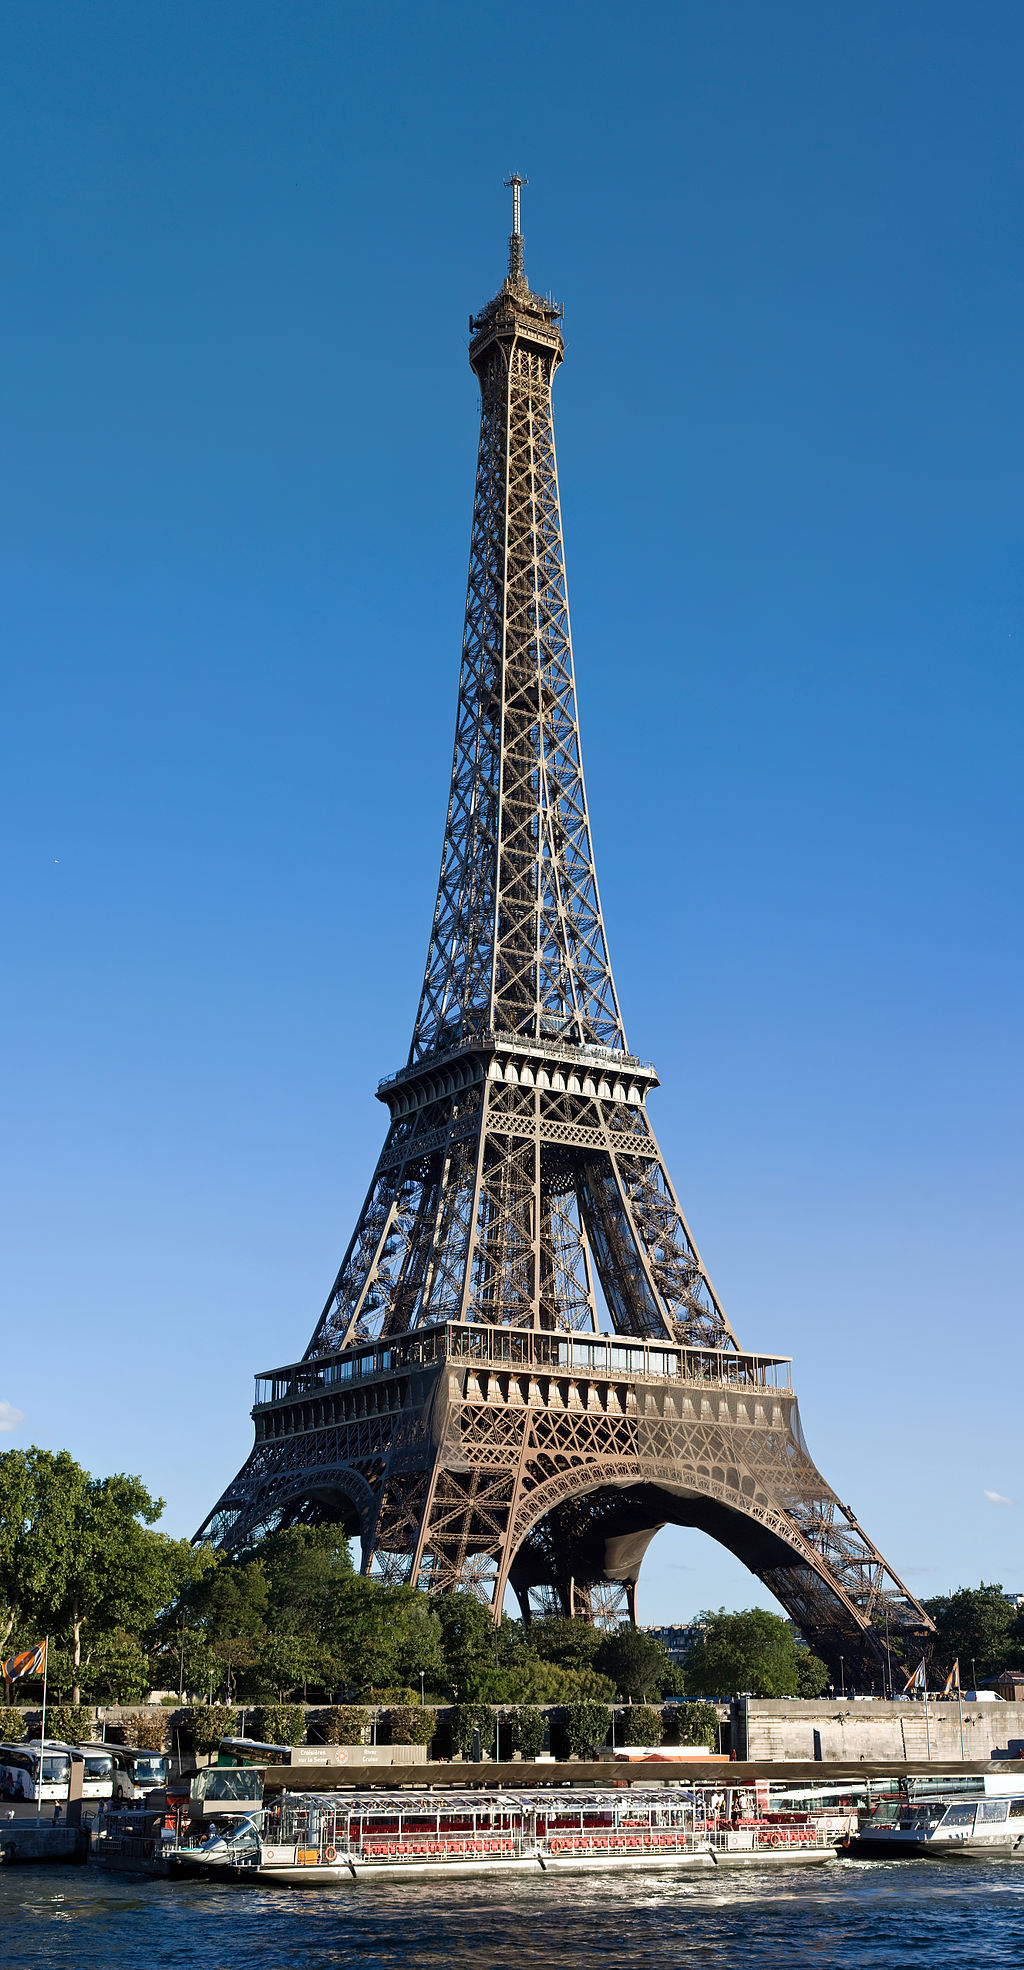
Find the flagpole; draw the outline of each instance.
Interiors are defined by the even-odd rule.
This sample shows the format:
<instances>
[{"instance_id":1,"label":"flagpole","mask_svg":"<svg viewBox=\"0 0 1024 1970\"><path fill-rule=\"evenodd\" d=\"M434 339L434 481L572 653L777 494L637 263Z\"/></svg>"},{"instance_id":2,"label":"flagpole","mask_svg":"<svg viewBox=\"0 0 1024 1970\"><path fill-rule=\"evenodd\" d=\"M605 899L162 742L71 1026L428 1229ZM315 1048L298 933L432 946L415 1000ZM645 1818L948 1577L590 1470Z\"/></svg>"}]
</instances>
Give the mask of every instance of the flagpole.
<instances>
[{"instance_id":1,"label":"flagpole","mask_svg":"<svg viewBox=\"0 0 1024 1970\"><path fill-rule=\"evenodd\" d=\"M44 1675L41 1728L40 1733L41 1741L38 1779L37 1784L37 1824L41 1818L42 1790L45 1761L45 1731L47 1700L48 1657L48 1635L44 1641Z\"/></svg>"}]
</instances>

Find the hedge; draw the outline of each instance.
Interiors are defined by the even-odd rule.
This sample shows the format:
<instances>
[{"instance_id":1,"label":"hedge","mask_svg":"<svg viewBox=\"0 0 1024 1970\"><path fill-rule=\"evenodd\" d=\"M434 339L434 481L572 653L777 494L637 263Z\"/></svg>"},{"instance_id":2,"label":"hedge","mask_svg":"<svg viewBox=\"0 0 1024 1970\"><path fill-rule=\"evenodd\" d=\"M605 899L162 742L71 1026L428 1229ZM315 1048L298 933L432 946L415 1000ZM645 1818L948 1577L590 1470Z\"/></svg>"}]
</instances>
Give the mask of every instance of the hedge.
<instances>
[{"instance_id":1,"label":"hedge","mask_svg":"<svg viewBox=\"0 0 1024 1970\"><path fill-rule=\"evenodd\" d=\"M271 1704L258 1707L255 1713L256 1736L264 1743L293 1747L301 1745L305 1741L306 1729L306 1715L304 1707L299 1704Z\"/></svg>"},{"instance_id":2,"label":"hedge","mask_svg":"<svg viewBox=\"0 0 1024 1970\"><path fill-rule=\"evenodd\" d=\"M388 1712L386 1718L388 1739L391 1744L429 1744L434 1737L437 1727L437 1712L433 1707L422 1705L392 1707Z\"/></svg>"},{"instance_id":3,"label":"hedge","mask_svg":"<svg viewBox=\"0 0 1024 1970\"><path fill-rule=\"evenodd\" d=\"M166 1714L156 1716L135 1714L123 1716L116 1727L122 1744L136 1748L156 1752L162 1751L166 1745L169 1720Z\"/></svg>"},{"instance_id":4,"label":"hedge","mask_svg":"<svg viewBox=\"0 0 1024 1970\"><path fill-rule=\"evenodd\" d=\"M337 1745L357 1745L363 1742L370 1723L369 1713L365 1707L351 1705L340 1705L331 1708L321 1714L317 1724L317 1730L323 1743Z\"/></svg>"},{"instance_id":5,"label":"hedge","mask_svg":"<svg viewBox=\"0 0 1024 1970\"><path fill-rule=\"evenodd\" d=\"M563 1706L555 1715L556 1755L572 1758L588 1757L598 1752L607 1740L611 1724L612 1712L607 1705L589 1700L582 1700Z\"/></svg>"},{"instance_id":6,"label":"hedge","mask_svg":"<svg viewBox=\"0 0 1024 1970\"><path fill-rule=\"evenodd\" d=\"M46 1706L46 1736L72 1745L89 1743L93 1738L94 1722L92 1706L57 1704Z\"/></svg>"},{"instance_id":7,"label":"hedge","mask_svg":"<svg viewBox=\"0 0 1024 1970\"><path fill-rule=\"evenodd\" d=\"M668 1743L693 1744L705 1744L713 1751L719 1748L719 1717L714 1705L706 1701L691 1701L666 1706L666 1735Z\"/></svg>"},{"instance_id":8,"label":"hedge","mask_svg":"<svg viewBox=\"0 0 1024 1970\"><path fill-rule=\"evenodd\" d=\"M217 1704L191 1705L185 1710L181 1725L181 1733L195 1754L215 1751L222 1737L237 1737L239 1717L236 1707Z\"/></svg>"},{"instance_id":9,"label":"hedge","mask_svg":"<svg viewBox=\"0 0 1024 1970\"><path fill-rule=\"evenodd\" d=\"M487 1753L493 1752L495 1737L495 1715L492 1706L484 1704L467 1703L454 1705L446 1715L446 1733L452 1757L472 1758L474 1732L479 1729L481 1751Z\"/></svg>"},{"instance_id":10,"label":"hedge","mask_svg":"<svg viewBox=\"0 0 1024 1970\"><path fill-rule=\"evenodd\" d=\"M664 1723L661 1710L648 1705L627 1705L616 1712L615 1729L616 1741L626 1745L655 1747L661 1743L664 1735Z\"/></svg>"},{"instance_id":11,"label":"hedge","mask_svg":"<svg viewBox=\"0 0 1024 1970\"><path fill-rule=\"evenodd\" d=\"M543 1748L546 1730L545 1714L539 1709L523 1706L508 1713L503 1721L502 1732L503 1738L507 1729L511 1728L512 1749L526 1759L535 1759Z\"/></svg>"},{"instance_id":12,"label":"hedge","mask_svg":"<svg viewBox=\"0 0 1024 1970\"><path fill-rule=\"evenodd\" d=\"M21 1710L12 1706L0 1706L0 1741L11 1743L19 1741L26 1736L25 1716Z\"/></svg>"}]
</instances>

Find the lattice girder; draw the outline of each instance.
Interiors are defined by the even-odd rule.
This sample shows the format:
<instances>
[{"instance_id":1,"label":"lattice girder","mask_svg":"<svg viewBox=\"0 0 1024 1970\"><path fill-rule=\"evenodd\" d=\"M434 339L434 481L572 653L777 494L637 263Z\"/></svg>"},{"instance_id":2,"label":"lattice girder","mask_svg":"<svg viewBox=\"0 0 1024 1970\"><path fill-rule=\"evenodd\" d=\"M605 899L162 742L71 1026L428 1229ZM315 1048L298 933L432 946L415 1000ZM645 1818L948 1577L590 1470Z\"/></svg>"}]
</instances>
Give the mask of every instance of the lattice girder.
<instances>
[{"instance_id":1,"label":"lattice girder","mask_svg":"<svg viewBox=\"0 0 1024 1970\"><path fill-rule=\"evenodd\" d=\"M636 1577L645 1543L664 1520L704 1526L762 1577L825 1657L871 1668L887 1645L919 1650L932 1625L809 1460L791 1391L769 1387L779 1362L741 1352L684 1217L647 1112L656 1073L628 1051L603 925L583 775L552 412L552 379L564 355L557 308L528 288L517 231L503 288L471 324L470 359L481 388L481 421L449 804L423 985L406 1066L377 1089L390 1117L386 1139L345 1256L302 1362L273 1372L256 1407L256 1448L203 1527L233 1547L290 1519L333 1515L360 1536L365 1570L439 1591L460 1588L487 1598L497 1620L509 1585L527 1611L542 1602L598 1621L635 1613Z\"/></svg>"}]
</instances>

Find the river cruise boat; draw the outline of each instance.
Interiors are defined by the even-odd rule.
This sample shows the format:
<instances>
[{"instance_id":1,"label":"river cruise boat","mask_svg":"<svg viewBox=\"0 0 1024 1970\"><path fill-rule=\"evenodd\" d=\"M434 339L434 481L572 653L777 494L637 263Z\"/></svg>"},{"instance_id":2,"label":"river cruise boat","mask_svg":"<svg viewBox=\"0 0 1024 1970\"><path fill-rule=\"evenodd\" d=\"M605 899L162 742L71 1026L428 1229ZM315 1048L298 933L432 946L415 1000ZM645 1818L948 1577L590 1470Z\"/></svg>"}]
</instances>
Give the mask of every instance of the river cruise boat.
<instances>
[{"instance_id":1,"label":"river cruise boat","mask_svg":"<svg viewBox=\"0 0 1024 1970\"><path fill-rule=\"evenodd\" d=\"M884 1802L862 1820L858 1836L851 1841L849 1852L858 1857L972 1859L991 1857L1024 1859L1024 1776L992 1773L945 1781L940 1789L913 1780L905 1797Z\"/></svg>"},{"instance_id":2,"label":"river cruise boat","mask_svg":"<svg viewBox=\"0 0 1024 1970\"><path fill-rule=\"evenodd\" d=\"M836 1841L808 1813L768 1813L739 1795L709 1788L664 1786L649 1790L512 1792L285 1793L222 1833L211 1829L201 1844L171 1846L164 1855L171 1872L310 1885L392 1876L411 1879L436 1874L590 1871L627 1867L667 1869L821 1864L836 1858Z\"/></svg>"}]
</instances>

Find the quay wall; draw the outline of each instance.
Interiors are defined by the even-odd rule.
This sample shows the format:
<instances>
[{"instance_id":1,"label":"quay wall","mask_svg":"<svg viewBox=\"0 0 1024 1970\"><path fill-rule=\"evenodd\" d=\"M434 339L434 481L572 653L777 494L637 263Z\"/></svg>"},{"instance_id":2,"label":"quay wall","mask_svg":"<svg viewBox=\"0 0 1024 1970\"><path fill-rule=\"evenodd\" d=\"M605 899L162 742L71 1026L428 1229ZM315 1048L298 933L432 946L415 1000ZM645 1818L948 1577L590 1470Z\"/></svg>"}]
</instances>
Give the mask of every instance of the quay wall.
<instances>
[{"instance_id":1,"label":"quay wall","mask_svg":"<svg viewBox=\"0 0 1024 1970\"><path fill-rule=\"evenodd\" d=\"M732 1701L732 1747L737 1758L766 1762L788 1761L893 1763L1024 1759L1024 1703L980 1703L941 1699L897 1701L847 1699L822 1701L739 1698Z\"/></svg>"}]
</instances>

